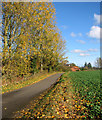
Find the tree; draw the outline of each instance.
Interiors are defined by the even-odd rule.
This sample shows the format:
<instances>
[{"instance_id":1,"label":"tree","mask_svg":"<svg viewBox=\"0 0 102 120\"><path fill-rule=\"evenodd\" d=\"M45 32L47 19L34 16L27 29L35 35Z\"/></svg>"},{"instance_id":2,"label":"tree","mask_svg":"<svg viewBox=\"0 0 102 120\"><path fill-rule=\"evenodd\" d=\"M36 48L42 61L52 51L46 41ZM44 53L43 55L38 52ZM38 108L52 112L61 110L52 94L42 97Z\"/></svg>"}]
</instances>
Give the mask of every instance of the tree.
<instances>
[{"instance_id":1,"label":"tree","mask_svg":"<svg viewBox=\"0 0 102 120\"><path fill-rule=\"evenodd\" d=\"M88 66L87 62L85 62L84 67L87 67Z\"/></svg>"},{"instance_id":2,"label":"tree","mask_svg":"<svg viewBox=\"0 0 102 120\"><path fill-rule=\"evenodd\" d=\"M70 66L72 67L77 65L75 63L71 63Z\"/></svg>"},{"instance_id":3,"label":"tree","mask_svg":"<svg viewBox=\"0 0 102 120\"><path fill-rule=\"evenodd\" d=\"M98 68L102 68L102 58L100 57L98 58L97 58L95 62L95 66Z\"/></svg>"},{"instance_id":4,"label":"tree","mask_svg":"<svg viewBox=\"0 0 102 120\"><path fill-rule=\"evenodd\" d=\"M62 37L60 32L56 25L55 13L55 9L52 3L48 2L3 2L2 5L2 15L3 13L2 22L2 32L3 50L2 48L3 56L2 64L3 66L2 71L3 75L4 75L11 79L13 75L23 77L31 72L34 73L39 70L43 71L43 69L46 70L54 70L58 64L62 62L65 58L64 57L65 41Z\"/></svg>"},{"instance_id":5,"label":"tree","mask_svg":"<svg viewBox=\"0 0 102 120\"><path fill-rule=\"evenodd\" d=\"M20 2L16 3L17 2L13 2L5 3L5 1L2 5L3 16L2 20L3 18L2 36L3 40L3 74L6 74L10 79L13 74L14 76L14 73L19 76L23 76L29 72L29 58L27 58L28 50L29 46L28 42L28 38L30 37L28 33L29 33L29 29L28 23L30 23L25 20L27 20L26 13L29 17L28 11L29 12L28 8L30 8L30 6L31 5Z\"/></svg>"},{"instance_id":6,"label":"tree","mask_svg":"<svg viewBox=\"0 0 102 120\"><path fill-rule=\"evenodd\" d=\"M88 68L92 68L92 67L91 63L88 63L87 67L88 65Z\"/></svg>"}]
</instances>

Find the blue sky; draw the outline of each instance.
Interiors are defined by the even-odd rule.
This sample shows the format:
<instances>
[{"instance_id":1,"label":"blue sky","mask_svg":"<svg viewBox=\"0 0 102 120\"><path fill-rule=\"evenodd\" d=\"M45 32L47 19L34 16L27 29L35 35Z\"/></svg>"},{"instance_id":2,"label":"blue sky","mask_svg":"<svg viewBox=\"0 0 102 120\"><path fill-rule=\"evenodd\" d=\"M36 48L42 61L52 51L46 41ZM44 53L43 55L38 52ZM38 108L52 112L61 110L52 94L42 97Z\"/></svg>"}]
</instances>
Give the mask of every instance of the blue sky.
<instances>
[{"instance_id":1,"label":"blue sky","mask_svg":"<svg viewBox=\"0 0 102 120\"><path fill-rule=\"evenodd\" d=\"M67 51L65 56L68 56L68 60L70 63L74 63L79 66L83 66L85 62L91 62L93 66L94 65L96 58L100 56L100 42L99 38L100 38L99 34L100 34L99 30L101 29L99 25L100 19L100 3L98 2L61 2L56 2L52 3L54 4L56 11L56 17L57 25L61 32L62 32L62 36L66 41L66 51Z\"/></svg>"}]
</instances>

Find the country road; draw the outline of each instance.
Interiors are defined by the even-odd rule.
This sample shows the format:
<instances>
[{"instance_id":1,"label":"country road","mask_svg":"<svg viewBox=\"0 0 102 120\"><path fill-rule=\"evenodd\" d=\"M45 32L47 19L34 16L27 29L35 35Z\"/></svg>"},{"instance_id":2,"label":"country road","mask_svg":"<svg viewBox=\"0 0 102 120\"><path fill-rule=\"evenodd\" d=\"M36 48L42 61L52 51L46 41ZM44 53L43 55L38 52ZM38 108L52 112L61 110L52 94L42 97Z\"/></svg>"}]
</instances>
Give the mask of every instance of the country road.
<instances>
[{"instance_id":1,"label":"country road","mask_svg":"<svg viewBox=\"0 0 102 120\"><path fill-rule=\"evenodd\" d=\"M9 93L6 93L2 95L2 118L12 118L14 114L13 112L19 111L19 110L23 108L28 104L29 104L30 101L34 99L34 97L38 96L47 89L53 84L57 81L57 79L64 73L58 73L56 74L44 79L45 80L39 81L39 82L29 86L13 91Z\"/></svg>"}]
</instances>

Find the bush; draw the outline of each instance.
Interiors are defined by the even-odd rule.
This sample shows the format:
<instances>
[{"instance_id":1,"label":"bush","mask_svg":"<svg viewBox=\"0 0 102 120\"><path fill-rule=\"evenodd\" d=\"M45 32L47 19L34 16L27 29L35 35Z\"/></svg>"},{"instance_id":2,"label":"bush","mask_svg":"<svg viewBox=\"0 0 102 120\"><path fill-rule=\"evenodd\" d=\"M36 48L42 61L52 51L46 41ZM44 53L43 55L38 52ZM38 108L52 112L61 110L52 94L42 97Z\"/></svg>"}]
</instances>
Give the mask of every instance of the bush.
<instances>
[{"instance_id":1,"label":"bush","mask_svg":"<svg viewBox=\"0 0 102 120\"><path fill-rule=\"evenodd\" d=\"M81 67L80 70L83 71L84 69L84 67Z\"/></svg>"},{"instance_id":2,"label":"bush","mask_svg":"<svg viewBox=\"0 0 102 120\"><path fill-rule=\"evenodd\" d=\"M66 72L71 71L70 67L64 65L60 65L56 67L56 71Z\"/></svg>"}]
</instances>

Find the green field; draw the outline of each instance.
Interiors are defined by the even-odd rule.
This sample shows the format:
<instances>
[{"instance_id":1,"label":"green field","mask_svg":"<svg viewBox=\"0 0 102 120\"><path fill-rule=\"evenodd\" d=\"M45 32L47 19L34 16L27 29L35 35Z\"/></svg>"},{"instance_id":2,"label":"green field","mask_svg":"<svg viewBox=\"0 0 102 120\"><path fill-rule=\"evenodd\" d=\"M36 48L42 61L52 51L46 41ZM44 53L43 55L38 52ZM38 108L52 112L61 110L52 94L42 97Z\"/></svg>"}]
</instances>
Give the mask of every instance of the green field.
<instances>
[{"instance_id":1,"label":"green field","mask_svg":"<svg viewBox=\"0 0 102 120\"><path fill-rule=\"evenodd\" d=\"M36 100L32 101L30 105L23 110L19 112L16 116L18 118L93 118L100 119L101 117L102 112L100 110L101 101L100 94L100 71L82 71L78 72L72 72L63 74L61 78L59 79L57 83L50 91L45 94L43 94Z\"/></svg>"},{"instance_id":2,"label":"green field","mask_svg":"<svg viewBox=\"0 0 102 120\"><path fill-rule=\"evenodd\" d=\"M101 100L100 95L100 71L85 71L81 72L74 72L73 74L73 72L69 74L70 79L71 77L71 81L73 84L73 86L74 90L73 88L76 98L77 101L78 99L78 104L82 104L80 105L86 108L80 112L81 116L83 114L86 116L91 118L98 117L101 115L100 110L100 104Z\"/></svg>"}]
</instances>

